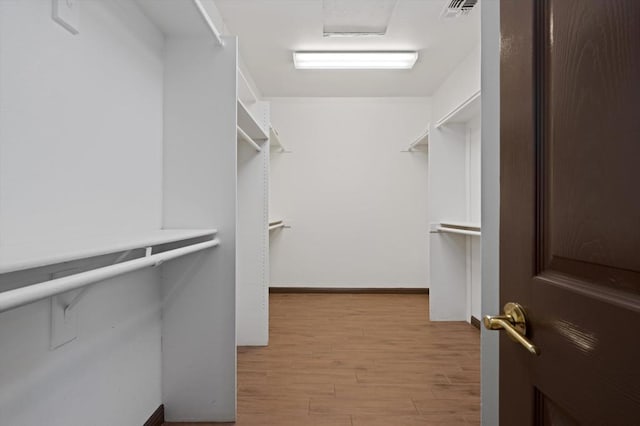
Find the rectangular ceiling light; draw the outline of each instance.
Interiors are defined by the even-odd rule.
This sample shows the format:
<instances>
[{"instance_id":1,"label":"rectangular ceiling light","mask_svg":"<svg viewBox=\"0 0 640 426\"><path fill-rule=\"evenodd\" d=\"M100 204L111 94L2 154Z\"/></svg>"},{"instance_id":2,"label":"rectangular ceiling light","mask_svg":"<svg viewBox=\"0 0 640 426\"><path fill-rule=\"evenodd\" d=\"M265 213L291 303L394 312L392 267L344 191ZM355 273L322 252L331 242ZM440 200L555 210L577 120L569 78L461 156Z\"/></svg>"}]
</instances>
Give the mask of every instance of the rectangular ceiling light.
<instances>
[{"instance_id":1,"label":"rectangular ceiling light","mask_svg":"<svg viewBox=\"0 0 640 426\"><path fill-rule=\"evenodd\" d=\"M297 51L293 53L295 67L298 69L412 69L418 58L418 52L414 51L370 51L354 52L350 51L334 52L328 52L326 51L314 52Z\"/></svg>"}]
</instances>

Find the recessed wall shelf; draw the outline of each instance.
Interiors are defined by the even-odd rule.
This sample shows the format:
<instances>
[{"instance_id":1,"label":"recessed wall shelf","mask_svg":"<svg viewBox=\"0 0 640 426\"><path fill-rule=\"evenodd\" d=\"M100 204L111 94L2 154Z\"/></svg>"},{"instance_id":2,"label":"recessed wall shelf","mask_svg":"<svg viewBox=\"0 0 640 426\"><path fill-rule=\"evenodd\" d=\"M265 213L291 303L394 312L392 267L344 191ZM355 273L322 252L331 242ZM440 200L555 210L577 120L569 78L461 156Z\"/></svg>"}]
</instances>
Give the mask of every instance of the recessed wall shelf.
<instances>
[{"instance_id":1,"label":"recessed wall shelf","mask_svg":"<svg viewBox=\"0 0 640 426\"><path fill-rule=\"evenodd\" d=\"M448 233L471 236L481 236L481 228L480 224L474 223L464 222L446 221L448 222L443 222L431 224L431 233Z\"/></svg>"},{"instance_id":2,"label":"recessed wall shelf","mask_svg":"<svg viewBox=\"0 0 640 426\"><path fill-rule=\"evenodd\" d=\"M140 248L144 248L168 243L216 235L217 230L213 229L175 229L171 230L152 230L144 232L113 234L98 236L87 236L81 239L65 239L52 242L24 245L15 245L0 247L0 273L6 273L24 270L118 252Z\"/></svg>"},{"instance_id":3,"label":"recessed wall shelf","mask_svg":"<svg viewBox=\"0 0 640 426\"><path fill-rule=\"evenodd\" d=\"M257 120L253 116L249 110L239 98L237 101L237 116L238 126L251 140L256 141L266 140L270 137L259 124Z\"/></svg>"},{"instance_id":4,"label":"recessed wall shelf","mask_svg":"<svg viewBox=\"0 0 640 426\"><path fill-rule=\"evenodd\" d=\"M437 121L435 127L438 128L451 124L460 124L469 122L472 119L480 115L481 109L481 92L478 90L458 106Z\"/></svg>"}]
</instances>

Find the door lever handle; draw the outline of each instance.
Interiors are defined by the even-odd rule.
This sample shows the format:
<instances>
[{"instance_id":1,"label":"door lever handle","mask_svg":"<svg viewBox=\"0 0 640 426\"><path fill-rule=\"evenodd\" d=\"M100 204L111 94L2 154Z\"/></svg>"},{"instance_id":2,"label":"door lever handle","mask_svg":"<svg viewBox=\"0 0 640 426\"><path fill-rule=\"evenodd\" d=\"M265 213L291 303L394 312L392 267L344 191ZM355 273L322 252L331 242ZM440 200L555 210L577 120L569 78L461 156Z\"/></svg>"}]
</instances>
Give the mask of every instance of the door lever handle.
<instances>
[{"instance_id":1,"label":"door lever handle","mask_svg":"<svg viewBox=\"0 0 640 426\"><path fill-rule=\"evenodd\" d=\"M491 330L505 330L511 338L519 343L527 349L531 354L540 355L540 350L530 340L526 338L526 315L523 307L519 304L510 302L505 305L504 310L504 315L490 316L485 316L483 322L486 329Z\"/></svg>"}]
</instances>

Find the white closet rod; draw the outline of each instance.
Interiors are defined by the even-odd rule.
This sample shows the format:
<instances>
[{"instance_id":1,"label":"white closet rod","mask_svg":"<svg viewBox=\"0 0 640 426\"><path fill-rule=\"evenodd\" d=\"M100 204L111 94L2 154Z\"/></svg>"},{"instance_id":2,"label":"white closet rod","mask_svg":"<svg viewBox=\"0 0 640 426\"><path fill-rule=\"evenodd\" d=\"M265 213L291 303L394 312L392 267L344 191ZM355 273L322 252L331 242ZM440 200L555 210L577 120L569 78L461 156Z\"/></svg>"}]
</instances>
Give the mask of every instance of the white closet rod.
<instances>
[{"instance_id":1,"label":"white closet rod","mask_svg":"<svg viewBox=\"0 0 640 426\"><path fill-rule=\"evenodd\" d=\"M68 276L39 283L0 293L0 312L2 312L62 293L87 286L94 283L143 268L153 266L157 266L166 261L220 245L219 240L215 239L210 241L199 243L153 255Z\"/></svg>"},{"instance_id":2,"label":"white closet rod","mask_svg":"<svg viewBox=\"0 0 640 426\"><path fill-rule=\"evenodd\" d=\"M436 231L439 232L451 233L463 235L476 236L481 236L481 231L476 231L460 229L455 228L443 227L441 226L436 228Z\"/></svg>"},{"instance_id":3,"label":"white closet rod","mask_svg":"<svg viewBox=\"0 0 640 426\"><path fill-rule=\"evenodd\" d=\"M429 131L427 131L427 132L420 136L420 137L410 144L408 149L409 151L413 150L416 146L420 145L421 143L424 139L429 137Z\"/></svg>"},{"instance_id":4,"label":"white closet rod","mask_svg":"<svg viewBox=\"0 0 640 426\"><path fill-rule=\"evenodd\" d=\"M439 120L437 122L435 127L440 128L459 113L469 106L480 97L482 91L478 90L478 91L474 93L468 98L459 105L454 108L453 110L446 114Z\"/></svg>"},{"instance_id":5,"label":"white closet rod","mask_svg":"<svg viewBox=\"0 0 640 426\"><path fill-rule=\"evenodd\" d=\"M268 231L274 230L280 228L284 228L285 226L284 222L277 222L275 223L270 225L268 229L270 230Z\"/></svg>"},{"instance_id":6,"label":"white closet rod","mask_svg":"<svg viewBox=\"0 0 640 426\"><path fill-rule=\"evenodd\" d=\"M238 126L237 128L237 132L241 139L245 141L251 145L257 152L261 152L262 150L260 146L244 131Z\"/></svg>"},{"instance_id":7,"label":"white closet rod","mask_svg":"<svg viewBox=\"0 0 640 426\"><path fill-rule=\"evenodd\" d=\"M209 15L204 7L201 2L201 0L193 0L193 2L196 6L205 22L215 38L219 46L223 46L224 44L221 37L221 34L215 26L212 21Z\"/></svg>"}]
</instances>

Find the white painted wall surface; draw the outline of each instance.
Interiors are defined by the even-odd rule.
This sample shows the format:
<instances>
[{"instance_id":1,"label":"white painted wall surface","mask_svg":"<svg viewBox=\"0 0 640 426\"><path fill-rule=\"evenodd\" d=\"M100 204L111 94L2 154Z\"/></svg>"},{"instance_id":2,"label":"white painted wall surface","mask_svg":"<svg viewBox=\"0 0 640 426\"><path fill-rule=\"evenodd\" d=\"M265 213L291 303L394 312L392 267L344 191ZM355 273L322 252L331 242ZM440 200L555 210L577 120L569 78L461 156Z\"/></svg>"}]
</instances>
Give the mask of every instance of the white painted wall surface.
<instances>
[{"instance_id":1,"label":"white painted wall surface","mask_svg":"<svg viewBox=\"0 0 640 426\"><path fill-rule=\"evenodd\" d=\"M47 241L128 229L158 229L161 223L162 105L162 37L141 14L133 2L91 1L75 2L80 8L80 35L73 36L51 19L51 0L2 0L0 10L0 243L9 245L43 239ZM160 297L156 270L145 270L93 286L79 305L78 339L52 352L49 348L49 300L0 314L0 424L15 426L141 425L161 402L160 333ZM19 277L26 282L45 279L50 269ZM2 289L16 285L17 275L4 275L0 281Z\"/></svg>"},{"instance_id":2,"label":"white painted wall surface","mask_svg":"<svg viewBox=\"0 0 640 426\"><path fill-rule=\"evenodd\" d=\"M281 217L291 228L271 232L271 286L340 287L428 287L428 269L427 154L422 152L410 153L401 151L426 130L430 115L430 99L288 99L276 98L272 100L272 121L279 132L282 142L292 153L273 152L271 156L271 217Z\"/></svg>"},{"instance_id":3,"label":"white painted wall surface","mask_svg":"<svg viewBox=\"0 0 640 426\"><path fill-rule=\"evenodd\" d=\"M162 36L142 15L133 2L85 1L76 3L80 10L80 33L74 36L52 20L50 0L21 1L3 0L0 4L0 203L0 238L5 245L80 235L85 237L99 232L108 234L112 231L158 229L161 224L162 179Z\"/></svg>"},{"instance_id":4,"label":"white painted wall surface","mask_svg":"<svg viewBox=\"0 0 640 426\"><path fill-rule=\"evenodd\" d=\"M457 65L444 82L440 86L434 94L433 98L433 113L434 123L463 102L472 94L480 90L480 57L481 51L479 43L461 63Z\"/></svg>"}]
</instances>

